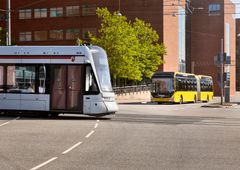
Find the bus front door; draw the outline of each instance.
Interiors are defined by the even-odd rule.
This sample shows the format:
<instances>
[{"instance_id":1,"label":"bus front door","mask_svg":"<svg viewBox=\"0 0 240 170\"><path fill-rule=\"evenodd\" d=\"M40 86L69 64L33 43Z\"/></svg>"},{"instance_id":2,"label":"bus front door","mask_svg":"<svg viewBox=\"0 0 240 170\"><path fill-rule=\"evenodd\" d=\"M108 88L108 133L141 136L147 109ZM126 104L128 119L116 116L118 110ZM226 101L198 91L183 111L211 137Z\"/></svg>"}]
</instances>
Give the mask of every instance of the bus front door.
<instances>
[{"instance_id":1,"label":"bus front door","mask_svg":"<svg viewBox=\"0 0 240 170\"><path fill-rule=\"evenodd\" d=\"M82 114L83 110L83 91L84 87L83 80L83 68L85 68L81 65L53 65L51 68L51 110L74 111L81 112Z\"/></svg>"}]
</instances>

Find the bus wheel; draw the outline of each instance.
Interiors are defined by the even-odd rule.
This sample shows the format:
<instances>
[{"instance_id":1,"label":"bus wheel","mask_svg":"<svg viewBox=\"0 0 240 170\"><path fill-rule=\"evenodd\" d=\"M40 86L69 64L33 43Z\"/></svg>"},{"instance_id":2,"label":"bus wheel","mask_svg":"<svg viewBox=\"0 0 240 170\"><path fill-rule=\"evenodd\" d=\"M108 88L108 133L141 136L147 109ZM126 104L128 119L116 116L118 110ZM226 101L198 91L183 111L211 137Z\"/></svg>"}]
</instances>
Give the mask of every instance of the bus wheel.
<instances>
[{"instance_id":1,"label":"bus wheel","mask_svg":"<svg viewBox=\"0 0 240 170\"><path fill-rule=\"evenodd\" d=\"M205 102L209 102L209 96L207 96L207 101Z\"/></svg>"},{"instance_id":2,"label":"bus wheel","mask_svg":"<svg viewBox=\"0 0 240 170\"><path fill-rule=\"evenodd\" d=\"M194 103L198 102L197 101L196 96L194 96Z\"/></svg>"},{"instance_id":3,"label":"bus wheel","mask_svg":"<svg viewBox=\"0 0 240 170\"><path fill-rule=\"evenodd\" d=\"M58 113L52 112L54 113L50 113L50 116L54 118L57 117L58 117L59 113Z\"/></svg>"},{"instance_id":4,"label":"bus wheel","mask_svg":"<svg viewBox=\"0 0 240 170\"><path fill-rule=\"evenodd\" d=\"M179 104L183 104L183 97L181 95L180 99Z\"/></svg>"}]
</instances>

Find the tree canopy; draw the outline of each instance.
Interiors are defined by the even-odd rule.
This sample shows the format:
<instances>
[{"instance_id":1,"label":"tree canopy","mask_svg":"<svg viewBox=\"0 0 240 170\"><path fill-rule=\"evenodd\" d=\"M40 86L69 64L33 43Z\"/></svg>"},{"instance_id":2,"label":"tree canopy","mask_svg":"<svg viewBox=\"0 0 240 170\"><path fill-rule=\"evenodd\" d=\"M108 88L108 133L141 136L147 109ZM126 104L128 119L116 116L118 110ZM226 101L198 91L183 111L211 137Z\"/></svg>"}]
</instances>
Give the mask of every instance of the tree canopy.
<instances>
[{"instance_id":1,"label":"tree canopy","mask_svg":"<svg viewBox=\"0 0 240 170\"><path fill-rule=\"evenodd\" d=\"M121 78L125 78L131 80L142 80L143 77L151 77L152 75L163 62L162 57L166 52L164 44L158 44L159 37L156 31L152 28L150 24L136 18L134 22L128 21L125 16L121 16L116 12L110 13L107 8L98 8L96 12L101 21L101 25L98 36L95 36L90 33L91 43L98 45L104 48L107 52L109 61L110 69L111 74L114 79Z\"/></svg>"},{"instance_id":2,"label":"tree canopy","mask_svg":"<svg viewBox=\"0 0 240 170\"><path fill-rule=\"evenodd\" d=\"M4 31L0 26L0 45L5 45L5 35Z\"/></svg>"}]
</instances>

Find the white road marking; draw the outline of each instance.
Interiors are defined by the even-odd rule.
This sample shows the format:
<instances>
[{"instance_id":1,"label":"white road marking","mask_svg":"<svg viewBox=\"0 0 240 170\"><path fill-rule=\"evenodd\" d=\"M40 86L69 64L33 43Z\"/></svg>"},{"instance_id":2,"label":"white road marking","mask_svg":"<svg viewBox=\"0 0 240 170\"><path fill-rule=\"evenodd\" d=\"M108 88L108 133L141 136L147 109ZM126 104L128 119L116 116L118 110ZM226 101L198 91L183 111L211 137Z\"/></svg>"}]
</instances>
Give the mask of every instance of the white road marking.
<instances>
[{"instance_id":1,"label":"white road marking","mask_svg":"<svg viewBox=\"0 0 240 170\"><path fill-rule=\"evenodd\" d=\"M6 122L2 124L0 124L0 128L1 127L10 123L10 121Z\"/></svg>"},{"instance_id":2,"label":"white road marking","mask_svg":"<svg viewBox=\"0 0 240 170\"><path fill-rule=\"evenodd\" d=\"M96 129L98 127L98 123L96 123L94 127Z\"/></svg>"},{"instance_id":3,"label":"white road marking","mask_svg":"<svg viewBox=\"0 0 240 170\"><path fill-rule=\"evenodd\" d=\"M1 127L10 123L12 121L17 120L21 117L17 117L9 121L2 124L0 124L0 128Z\"/></svg>"},{"instance_id":4,"label":"white road marking","mask_svg":"<svg viewBox=\"0 0 240 170\"><path fill-rule=\"evenodd\" d=\"M94 132L93 129L89 134L85 136L85 138L89 138Z\"/></svg>"},{"instance_id":5,"label":"white road marking","mask_svg":"<svg viewBox=\"0 0 240 170\"><path fill-rule=\"evenodd\" d=\"M54 157L45 162L29 170L36 170L44 166L57 159L59 157Z\"/></svg>"},{"instance_id":6,"label":"white road marking","mask_svg":"<svg viewBox=\"0 0 240 170\"><path fill-rule=\"evenodd\" d=\"M65 154L69 152L81 144L83 142L78 142L78 143L74 145L65 151L61 153L64 154Z\"/></svg>"},{"instance_id":7,"label":"white road marking","mask_svg":"<svg viewBox=\"0 0 240 170\"><path fill-rule=\"evenodd\" d=\"M20 116L14 119L12 120L16 120L20 119Z\"/></svg>"}]
</instances>

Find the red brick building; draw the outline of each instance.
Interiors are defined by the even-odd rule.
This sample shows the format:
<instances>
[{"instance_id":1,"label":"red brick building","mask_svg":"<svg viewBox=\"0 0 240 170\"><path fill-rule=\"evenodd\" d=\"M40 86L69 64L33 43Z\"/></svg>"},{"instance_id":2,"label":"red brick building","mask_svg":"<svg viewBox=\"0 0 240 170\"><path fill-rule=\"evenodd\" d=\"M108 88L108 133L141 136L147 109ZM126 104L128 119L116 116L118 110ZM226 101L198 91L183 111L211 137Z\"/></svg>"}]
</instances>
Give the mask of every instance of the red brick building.
<instances>
[{"instance_id":1,"label":"red brick building","mask_svg":"<svg viewBox=\"0 0 240 170\"><path fill-rule=\"evenodd\" d=\"M225 66L225 72L227 72L230 80L230 89L231 95L234 95L236 90L236 71L235 67L236 53L236 46L235 44L236 40L235 19L233 14L235 13L235 5L229 0L191 0L191 6L194 10L190 18L190 23L187 32L190 32L190 48L188 56L187 69L188 72L193 72L196 74L202 74L211 75L214 80L214 88L216 96L221 94L219 80L220 67L214 63L214 56L221 52L221 39L223 39L223 44L224 52L231 56L232 66Z\"/></svg>"},{"instance_id":2,"label":"red brick building","mask_svg":"<svg viewBox=\"0 0 240 170\"><path fill-rule=\"evenodd\" d=\"M127 16L130 21L137 17L151 23L153 27L158 33L160 37L160 42L163 42L167 48L167 55L164 57L165 63L162 69L165 71L185 71L185 7L185 2L173 0L130 0L104 0L106 1L98 0L78 0L68 1L70 0L54 1L49 1L45 0L33 2L32 0L11 0L11 8L12 38L12 42L18 45L68 45L76 43L76 38L79 37L86 40L86 34L89 30L96 35L100 25L99 21L95 14L96 7L107 7L111 12L120 10L121 14ZM1 0L0 5L0 9L5 9L6 7L5 0ZM0 26L6 27L4 19L0 21ZM5 14L4 11L1 11L2 19Z\"/></svg>"},{"instance_id":3,"label":"red brick building","mask_svg":"<svg viewBox=\"0 0 240 170\"><path fill-rule=\"evenodd\" d=\"M240 19L237 19L236 22L236 87L237 91L240 91Z\"/></svg>"}]
</instances>

